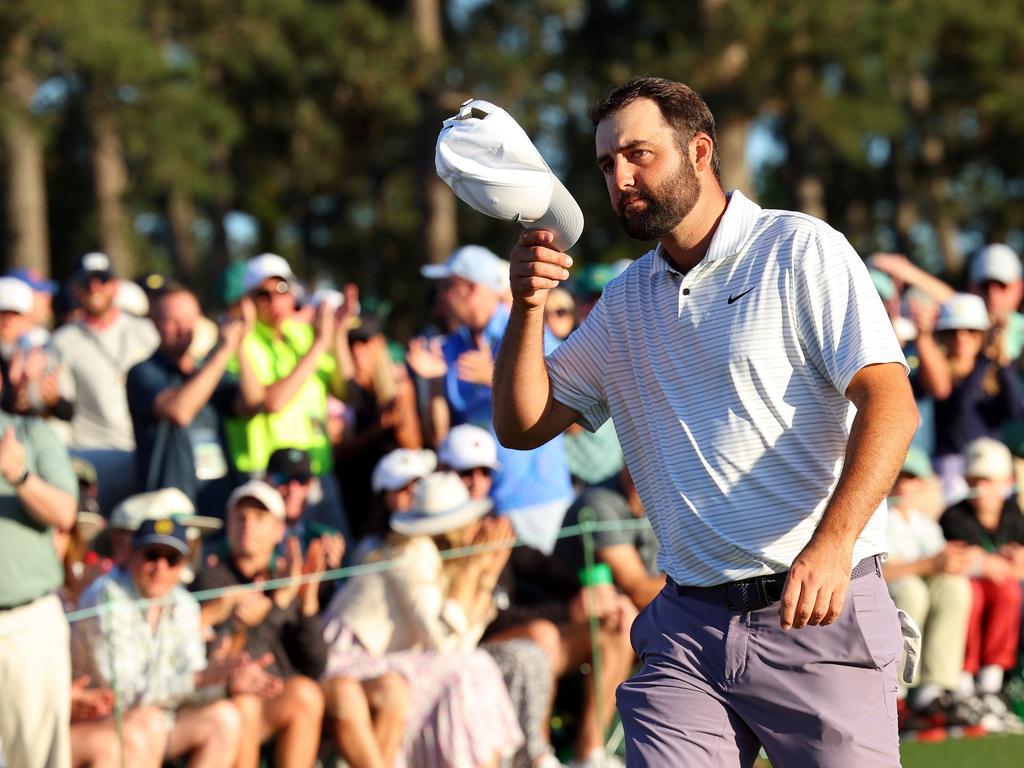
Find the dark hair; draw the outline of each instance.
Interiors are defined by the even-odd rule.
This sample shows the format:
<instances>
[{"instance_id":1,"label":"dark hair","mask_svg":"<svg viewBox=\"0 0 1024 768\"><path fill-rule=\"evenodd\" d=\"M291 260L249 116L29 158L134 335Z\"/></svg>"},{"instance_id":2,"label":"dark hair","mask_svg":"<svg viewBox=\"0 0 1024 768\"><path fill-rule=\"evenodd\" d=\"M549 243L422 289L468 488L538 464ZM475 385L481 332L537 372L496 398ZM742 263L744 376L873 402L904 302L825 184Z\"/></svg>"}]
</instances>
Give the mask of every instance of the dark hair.
<instances>
[{"instance_id":1,"label":"dark hair","mask_svg":"<svg viewBox=\"0 0 1024 768\"><path fill-rule=\"evenodd\" d=\"M174 280L168 280L159 288L153 291L150 296L150 315L155 318L159 307L164 300L171 296L186 293L198 299L195 294L185 283Z\"/></svg>"},{"instance_id":2,"label":"dark hair","mask_svg":"<svg viewBox=\"0 0 1024 768\"><path fill-rule=\"evenodd\" d=\"M650 99L656 103L665 121L676 133L681 147L685 150L696 134L705 132L713 141L713 152L711 160L711 169L716 178L720 180L719 157L715 121L710 109L699 94L688 86L680 82L658 77L636 77L621 85L613 88L590 108L590 119L595 127L602 120L640 99Z\"/></svg>"}]
</instances>

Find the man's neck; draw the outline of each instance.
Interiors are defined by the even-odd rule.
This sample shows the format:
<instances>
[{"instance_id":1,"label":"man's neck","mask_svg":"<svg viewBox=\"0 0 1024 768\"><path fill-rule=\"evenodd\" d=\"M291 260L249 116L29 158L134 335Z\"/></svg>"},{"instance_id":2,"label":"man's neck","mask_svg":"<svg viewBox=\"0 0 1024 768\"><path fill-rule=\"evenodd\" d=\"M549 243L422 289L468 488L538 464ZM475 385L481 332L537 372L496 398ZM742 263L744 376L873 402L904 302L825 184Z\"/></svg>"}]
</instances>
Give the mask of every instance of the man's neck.
<instances>
[{"instance_id":1,"label":"man's neck","mask_svg":"<svg viewBox=\"0 0 1024 768\"><path fill-rule=\"evenodd\" d=\"M670 232L659 240L666 257L679 271L686 273L700 262L705 256L727 206L727 198L719 186L704 189L692 211Z\"/></svg>"},{"instance_id":2,"label":"man's neck","mask_svg":"<svg viewBox=\"0 0 1024 768\"><path fill-rule=\"evenodd\" d=\"M270 563L270 556L242 555L235 554L232 558L236 568L242 575L251 580L259 576L268 572Z\"/></svg>"},{"instance_id":3,"label":"man's neck","mask_svg":"<svg viewBox=\"0 0 1024 768\"><path fill-rule=\"evenodd\" d=\"M93 329L102 330L112 325L118 319L120 312L116 307L111 307L105 312L99 315L85 314L83 319L85 324Z\"/></svg>"}]
</instances>

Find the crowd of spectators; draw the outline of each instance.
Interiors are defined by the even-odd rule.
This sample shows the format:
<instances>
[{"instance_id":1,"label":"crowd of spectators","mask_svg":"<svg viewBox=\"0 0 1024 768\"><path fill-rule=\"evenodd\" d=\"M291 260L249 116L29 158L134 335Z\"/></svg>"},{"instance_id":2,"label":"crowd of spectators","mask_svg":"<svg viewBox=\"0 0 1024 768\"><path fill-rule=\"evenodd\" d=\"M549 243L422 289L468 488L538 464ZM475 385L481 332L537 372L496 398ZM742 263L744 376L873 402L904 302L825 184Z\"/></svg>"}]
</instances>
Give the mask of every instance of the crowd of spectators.
<instances>
[{"instance_id":1,"label":"crowd of spectators","mask_svg":"<svg viewBox=\"0 0 1024 768\"><path fill-rule=\"evenodd\" d=\"M404 347L383 333L387 318L361 311L358 287L308 289L281 256L261 253L225 274L223 305L205 315L196 292L167 276L151 275L134 282L116 275L104 253L86 253L64 287L23 270L0 278L0 763L9 766L327 766L339 759L349 766L614 766L622 763L604 750L617 687L634 665L628 632L634 616L658 590L656 547L610 428L595 436L578 430L534 451L507 451L492 437L490 389L493 361L508 319L508 263L480 246L466 246L422 272L432 287L431 325ZM550 349L569 333L622 265L593 267L551 307ZM559 539L559 529L583 511L625 528L595 533L596 557L612 578L591 578L578 540ZM360 573L337 578L350 565Z\"/></svg>"},{"instance_id":2,"label":"crowd of spectators","mask_svg":"<svg viewBox=\"0 0 1024 768\"><path fill-rule=\"evenodd\" d=\"M614 690L636 664L628 636L632 620L663 586L654 538L610 422L593 434L577 426L535 451L506 450L492 437L490 381L509 313L508 262L472 244L423 269L434 296L421 336L401 345L383 332L388 319L361 311L358 288L308 290L281 256L262 253L226 273L221 306L206 316L194 291L166 276L121 280L103 253L88 253L63 287L23 270L0 278L0 745L9 768L28 766L312 766L340 759L350 766L617 766L603 744L614 713ZM924 638L919 681L900 693L904 728L959 727L1018 732L1024 524L1016 493L1024 455L1022 268L1016 252L995 244L974 255L961 293L897 254L874 254L868 264L911 367L923 422L890 498L890 552L884 570L893 600L919 624ZM608 283L630 264L591 265L549 296L545 347L551 350L584 319ZM583 520L597 521L593 554L610 578L594 578L582 540L558 532ZM552 721L570 723L567 738L553 739ZM359 576L333 578L345 566L360 566Z\"/></svg>"}]
</instances>

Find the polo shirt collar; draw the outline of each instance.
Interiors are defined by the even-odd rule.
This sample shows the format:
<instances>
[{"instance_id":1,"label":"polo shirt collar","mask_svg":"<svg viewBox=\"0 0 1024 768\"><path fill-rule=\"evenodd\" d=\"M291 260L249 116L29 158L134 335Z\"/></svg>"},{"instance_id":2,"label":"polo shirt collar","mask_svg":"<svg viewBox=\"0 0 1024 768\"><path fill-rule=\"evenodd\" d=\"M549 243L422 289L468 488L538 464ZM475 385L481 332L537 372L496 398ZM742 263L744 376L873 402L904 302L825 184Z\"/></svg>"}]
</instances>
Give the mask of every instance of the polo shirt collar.
<instances>
[{"instance_id":1,"label":"polo shirt collar","mask_svg":"<svg viewBox=\"0 0 1024 768\"><path fill-rule=\"evenodd\" d=\"M734 190L727 195L727 207L719 223L708 249L701 263L710 263L729 256L735 255L746 241L757 220L762 208L749 200L738 190ZM668 271L677 272L666 257L661 243L655 249L649 274L652 279L659 273Z\"/></svg>"}]
</instances>

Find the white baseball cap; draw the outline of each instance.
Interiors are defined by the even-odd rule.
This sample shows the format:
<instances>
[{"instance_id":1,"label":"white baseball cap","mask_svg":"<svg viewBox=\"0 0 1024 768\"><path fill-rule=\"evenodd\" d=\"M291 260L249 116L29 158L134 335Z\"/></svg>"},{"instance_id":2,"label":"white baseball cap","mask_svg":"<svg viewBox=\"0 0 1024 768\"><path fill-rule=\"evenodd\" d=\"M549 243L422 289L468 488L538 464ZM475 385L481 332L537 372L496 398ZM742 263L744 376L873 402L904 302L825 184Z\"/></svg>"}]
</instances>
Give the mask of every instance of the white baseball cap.
<instances>
[{"instance_id":1,"label":"white baseball cap","mask_svg":"<svg viewBox=\"0 0 1024 768\"><path fill-rule=\"evenodd\" d=\"M990 280L1006 284L1014 283L1022 278L1022 265L1020 259L1015 251L1007 245L1000 243L995 243L987 246L977 253L971 261L969 272L969 279L971 283L980 284Z\"/></svg>"},{"instance_id":2,"label":"white baseball cap","mask_svg":"<svg viewBox=\"0 0 1024 768\"><path fill-rule=\"evenodd\" d=\"M939 331L961 329L983 331L988 331L990 324L987 309L983 300L978 296L972 294L956 293L941 306L935 327Z\"/></svg>"},{"instance_id":3,"label":"white baseball cap","mask_svg":"<svg viewBox=\"0 0 1024 768\"><path fill-rule=\"evenodd\" d=\"M148 519L172 518L182 525L201 533L207 533L218 530L222 527L221 521L216 518L196 515L194 505L188 496L179 489L172 487L130 496L115 506L110 516L109 528L137 531L142 522Z\"/></svg>"},{"instance_id":4,"label":"white baseball cap","mask_svg":"<svg viewBox=\"0 0 1024 768\"><path fill-rule=\"evenodd\" d=\"M435 165L438 174L461 200L479 212L498 219L520 222L524 227L551 231L555 235L554 247L564 252L576 243L583 230L583 216L579 206L568 191L552 172L526 133L506 111L487 101L472 99L462 104L458 113L444 121L436 144Z\"/></svg>"},{"instance_id":5,"label":"white baseball cap","mask_svg":"<svg viewBox=\"0 0 1024 768\"><path fill-rule=\"evenodd\" d=\"M23 315L29 314L32 310L34 298L32 288L26 283L19 279L12 277L1 277L0 282L0 311L12 312Z\"/></svg>"},{"instance_id":6,"label":"white baseball cap","mask_svg":"<svg viewBox=\"0 0 1024 768\"><path fill-rule=\"evenodd\" d=\"M413 498L409 510L392 514L389 526L396 532L407 535L434 535L455 530L485 515L491 510L493 503L490 499L473 500L461 479L454 472L436 472L419 479L413 489Z\"/></svg>"},{"instance_id":7,"label":"white baseball cap","mask_svg":"<svg viewBox=\"0 0 1024 768\"><path fill-rule=\"evenodd\" d=\"M438 458L440 463L456 471L461 471L481 467L486 467L496 471L501 469L497 456L497 443L493 436L481 427L470 424L463 424L452 428L439 449Z\"/></svg>"},{"instance_id":8,"label":"white baseball cap","mask_svg":"<svg viewBox=\"0 0 1024 768\"><path fill-rule=\"evenodd\" d=\"M251 258L246 262L243 277L243 288L246 293L253 291L265 280L272 277L276 277L291 281L296 279L291 267L283 257L272 253L264 253Z\"/></svg>"},{"instance_id":9,"label":"white baseball cap","mask_svg":"<svg viewBox=\"0 0 1024 768\"><path fill-rule=\"evenodd\" d=\"M507 289L509 263L486 248L478 245L465 245L452 252L444 264L429 264L421 267L421 274L426 278L440 280L455 276L483 286L500 295Z\"/></svg>"},{"instance_id":10,"label":"white baseball cap","mask_svg":"<svg viewBox=\"0 0 1024 768\"><path fill-rule=\"evenodd\" d=\"M996 480L1005 480L1013 477L1014 473L1012 456L1008 447L997 439L982 437L971 441L964 448L963 454L965 463L964 476L968 478L984 478Z\"/></svg>"},{"instance_id":11,"label":"white baseball cap","mask_svg":"<svg viewBox=\"0 0 1024 768\"><path fill-rule=\"evenodd\" d=\"M433 451L425 449L396 449L387 454L379 460L373 471L371 478L371 488L374 493L385 491L396 491L434 471L437 466L437 457Z\"/></svg>"},{"instance_id":12,"label":"white baseball cap","mask_svg":"<svg viewBox=\"0 0 1024 768\"><path fill-rule=\"evenodd\" d=\"M262 480L250 480L234 490L228 498L226 508L229 513L242 499L250 498L258 502L277 519L284 521L286 517L285 503L281 494L275 487Z\"/></svg>"}]
</instances>

